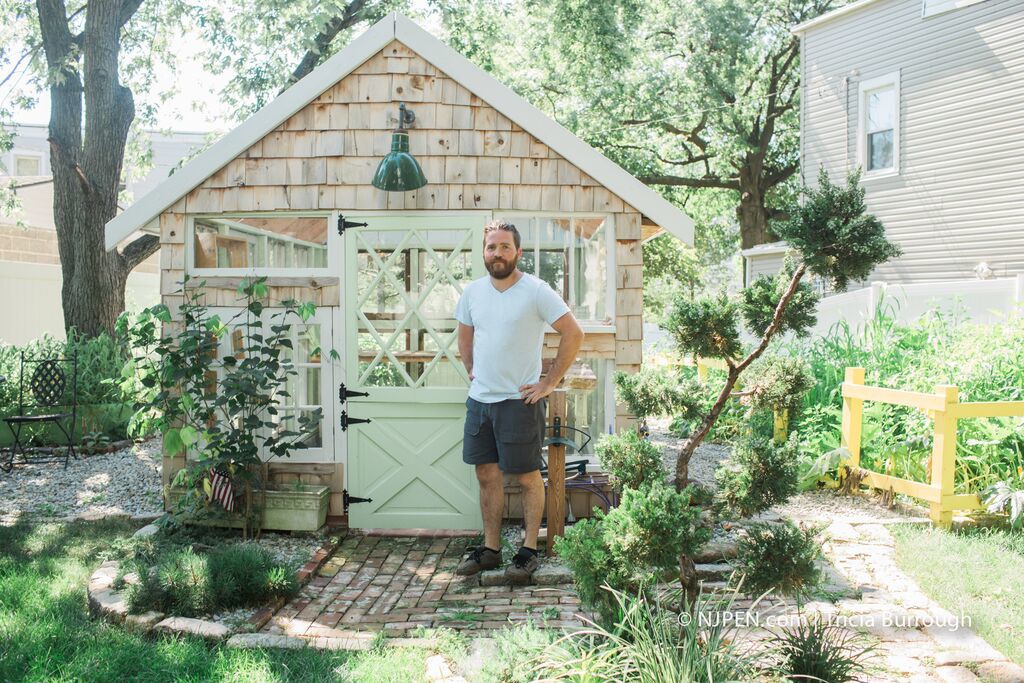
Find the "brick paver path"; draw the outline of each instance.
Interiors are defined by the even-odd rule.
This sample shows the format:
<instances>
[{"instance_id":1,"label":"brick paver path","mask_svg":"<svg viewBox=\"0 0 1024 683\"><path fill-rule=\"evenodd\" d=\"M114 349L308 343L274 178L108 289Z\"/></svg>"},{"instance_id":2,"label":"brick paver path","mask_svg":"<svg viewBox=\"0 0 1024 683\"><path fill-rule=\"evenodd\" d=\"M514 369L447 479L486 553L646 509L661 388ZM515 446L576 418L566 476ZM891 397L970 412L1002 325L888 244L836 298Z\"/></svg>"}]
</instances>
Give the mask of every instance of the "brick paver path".
<instances>
[{"instance_id":1,"label":"brick paver path","mask_svg":"<svg viewBox=\"0 0 1024 683\"><path fill-rule=\"evenodd\" d=\"M276 613L263 629L263 633L327 639L349 638L358 632L382 631L389 635L402 636L419 627L445 627L481 634L531 619L555 627L577 627L581 626L579 601L571 584L520 587L480 585L478 577L458 577L453 573L473 540L466 538L422 538L365 536L349 533L301 593Z\"/></svg>"}]
</instances>

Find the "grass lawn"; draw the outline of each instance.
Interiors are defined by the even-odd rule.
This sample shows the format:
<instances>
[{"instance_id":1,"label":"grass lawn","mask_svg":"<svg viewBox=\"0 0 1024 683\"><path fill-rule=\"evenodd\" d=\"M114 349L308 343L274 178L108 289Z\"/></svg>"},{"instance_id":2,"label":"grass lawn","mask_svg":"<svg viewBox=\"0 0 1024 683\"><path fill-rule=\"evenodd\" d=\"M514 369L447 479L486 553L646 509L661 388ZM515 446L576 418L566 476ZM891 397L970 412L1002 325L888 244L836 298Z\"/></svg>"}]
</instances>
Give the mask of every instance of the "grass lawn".
<instances>
[{"instance_id":1,"label":"grass lawn","mask_svg":"<svg viewBox=\"0 0 1024 683\"><path fill-rule=\"evenodd\" d=\"M892 527L896 543L896 558L899 566L918 583L926 594L952 613L969 615L973 629L1001 652L1018 663L1024 664L1024 533L985 529L956 532L946 532L917 525Z\"/></svg>"},{"instance_id":2,"label":"grass lawn","mask_svg":"<svg viewBox=\"0 0 1024 683\"><path fill-rule=\"evenodd\" d=\"M403 683L422 680L429 651L417 649L399 648L357 653L316 651L238 650L209 645L198 639L153 638L127 632L121 628L89 618L85 585L93 569L135 530L135 525L117 521L33 525L25 522L12 527L0 527L0 681L374 681Z\"/></svg>"}]
</instances>

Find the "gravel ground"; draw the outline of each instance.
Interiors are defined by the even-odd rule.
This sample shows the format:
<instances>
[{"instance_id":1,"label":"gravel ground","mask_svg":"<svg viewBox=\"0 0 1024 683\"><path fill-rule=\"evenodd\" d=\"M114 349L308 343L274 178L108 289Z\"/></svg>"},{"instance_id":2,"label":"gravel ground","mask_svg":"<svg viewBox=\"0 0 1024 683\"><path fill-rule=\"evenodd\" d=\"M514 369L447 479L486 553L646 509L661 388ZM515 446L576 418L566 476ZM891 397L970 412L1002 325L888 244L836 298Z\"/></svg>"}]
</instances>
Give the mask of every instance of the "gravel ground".
<instances>
[{"instance_id":1,"label":"gravel ground","mask_svg":"<svg viewBox=\"0 0 1024 683\"><path fill-rule=\"evenodd\" d=\"M704 443L694 452L689 465L689 477L700 482L706 487L712 490L716 487L714 474L721 461L728 457L731 452L731 447L723 444L709 443ZM670 418L653 418L648 420L648 425L650 429L650 441L661 448L663 461L670 474L674 474L676 460L682 440L669 432Z\"/></svg>"},{"instance_id":2,"label":"gravel ground","mask_svg":"<svg viewBox=\"0 0 1024 683\"><path fill-rule=\"evenodd\" d=\"M774 521L783 516L798 522L820 523L831 523L835 521L858 523L881 523L918 522L927 517L927 512L923 507L898 509L888 508L881 504L875 496L867 493L855 496L842 496L830 491L810 491L797 494L784 504L776 506L757 517L754 521ZM713 490L716 486L714 473L719 465L731 452L731 447L724 444L705 444L698 447L690 461L690 477L699 481ZM670 419L666 418L650 419L651 442L661 447L665 464L670 473L674 470L676 456L682 440L669 432Z\"/></svg>"},{"instance_id":3,"label":"gravel ground","mask_svg":"<svg viewBox=\"0 0 1024 683\"><path fill-rule=\"evenodd\" d=\"M8 473L0 472L0 523L11 524L24 514L47 518L96 517L109 515L152 516L161 514L160 443L155 438L114 452L71 459L66 470L61 462L34 463L24 464L18 459L13 470Z\"/></svg>"}]
</instances>

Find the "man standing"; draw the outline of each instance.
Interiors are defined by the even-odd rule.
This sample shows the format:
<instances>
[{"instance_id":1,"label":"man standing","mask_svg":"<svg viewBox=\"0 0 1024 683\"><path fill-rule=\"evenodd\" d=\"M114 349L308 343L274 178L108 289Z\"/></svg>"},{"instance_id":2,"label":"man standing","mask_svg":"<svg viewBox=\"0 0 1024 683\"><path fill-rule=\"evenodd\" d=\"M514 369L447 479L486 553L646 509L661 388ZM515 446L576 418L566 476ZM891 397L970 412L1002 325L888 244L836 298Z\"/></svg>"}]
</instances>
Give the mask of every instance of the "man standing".
<instances>
[{"instance_id":1,"label":"man standing","mask_svg":"<svg viewBox=\"0 0 1024 683\"><path fill-rule=\"evenodd\" d=\"M512 223L495 219L484 228L484 263L490 275L471 282L464 290L456 310L459 352L471 380L466 416L463 453L463 461L476 467L484 529L484 544L471 550L456 572L464 576L501 566L500 531L504 508L504 473L515 477L521 485L526 536L505 575L511 584L528 584L537 565L537 538L544 507L544 484L540 472L546 403L545 398L555 389L575 359L584 335L564 300L543 281L516 268L522 254L520 234ZM546 325L551 325L561 336L557 355L546 377L540 381L543 338Z\"/></svg>"}]
</instances>

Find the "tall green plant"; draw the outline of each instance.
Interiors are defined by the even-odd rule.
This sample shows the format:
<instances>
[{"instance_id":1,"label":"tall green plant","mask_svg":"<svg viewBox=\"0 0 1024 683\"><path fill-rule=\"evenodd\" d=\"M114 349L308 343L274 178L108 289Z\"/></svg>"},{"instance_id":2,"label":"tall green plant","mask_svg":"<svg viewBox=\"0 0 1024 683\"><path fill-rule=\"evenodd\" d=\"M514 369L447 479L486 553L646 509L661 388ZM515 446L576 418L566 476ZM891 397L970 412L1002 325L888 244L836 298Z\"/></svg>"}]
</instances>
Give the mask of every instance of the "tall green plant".
<instances>
[{"instance_id":1,"label":"tall green plant","mask_svg":"<svg viewBox=\"0 0 1024 683\"><path fill-rule=\"evenodd\" d=\"M150 391L136 407L150 416L162 435L165 455L190 455L173 483L187 488L177 508L180 514L211 510L211 469L226 471L242 494L243 535L248 535L258 520L260 511L253 492L265 484L263 464L272 457L285 457L304 447L320 426L321 410L300 414L292 425L281 413L278 406L289 398L288 381L298 374L292 362L291 326L309 319L315 311L314 306L285 300L278 311L269 314L264 303L269 293L264 278L243 281L239 288L241 311L225 321L211 312L203 300L203 281L194 288L186 278L179 293L183 300L175 315L163 304L142 311L134 325L118 321L137 349L144 350L137 363L141 384ZM221 340L234 334L231 352L221 354Z\"/></svg>"}]
</instances>

